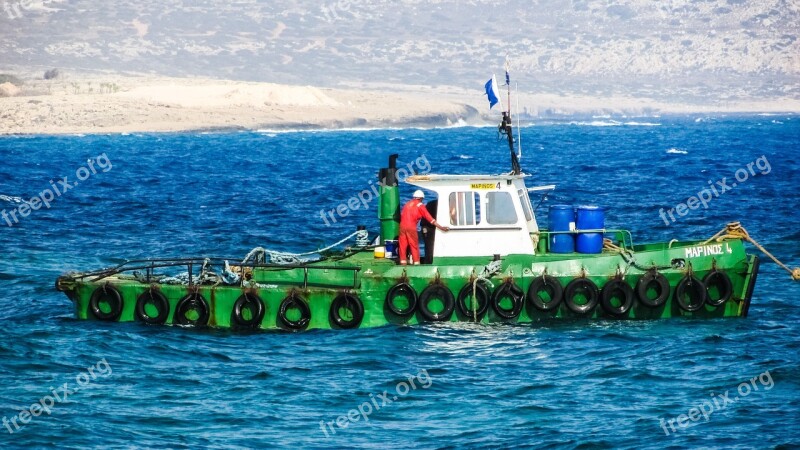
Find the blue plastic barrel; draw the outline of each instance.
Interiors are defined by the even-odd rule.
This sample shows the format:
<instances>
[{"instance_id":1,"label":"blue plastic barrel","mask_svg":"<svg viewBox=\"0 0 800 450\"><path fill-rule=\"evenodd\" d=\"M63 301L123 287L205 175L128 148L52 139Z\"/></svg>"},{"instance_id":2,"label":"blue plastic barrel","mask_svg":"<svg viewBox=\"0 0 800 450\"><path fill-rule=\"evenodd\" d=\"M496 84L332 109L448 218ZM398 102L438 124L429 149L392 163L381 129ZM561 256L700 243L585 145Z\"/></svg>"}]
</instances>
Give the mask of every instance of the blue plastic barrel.
<instances>
[{"instance_id":1,"label":"blue plastic barrel","mask_svg":"<svg viewBox=\"0 0 800 450\"><path fill-rule=\"evenodd\" d=\"M579 233L576 240L576 248L579 253L590 254L597 254L602 252L603 246L603 232L598 232L582 233L581 230L601 230L605 228L605 213L603 208L596 206L580 206L577 208L576 221L577 228Z\"/></svg>"},{"instance_id":2,"label":"blue plastic barrel","mask_svg":"<svg viewBox=\"0 0 800 450\"><path fill-rule=\"evenodd\" d=\"M552 205L549 210L549 231L561 232L564 231L572 231L575 227L575 209L570 205ZM575 251L575 240L573 234L565 233L567 234L550 234L550 252L555 253L571 253Z\"/></svg>"},{"instance_id":3,"label":"blue plastic barrel","mask_svg":"<svg viewBox=\"0 0 800 450\"><path fill-rule=\"evenodd\" d=\"M399 250L398 241L396 240L390 240L386 239L385 242L385 258L390 259L397 258Z\"/></svg>"}]
</instances>

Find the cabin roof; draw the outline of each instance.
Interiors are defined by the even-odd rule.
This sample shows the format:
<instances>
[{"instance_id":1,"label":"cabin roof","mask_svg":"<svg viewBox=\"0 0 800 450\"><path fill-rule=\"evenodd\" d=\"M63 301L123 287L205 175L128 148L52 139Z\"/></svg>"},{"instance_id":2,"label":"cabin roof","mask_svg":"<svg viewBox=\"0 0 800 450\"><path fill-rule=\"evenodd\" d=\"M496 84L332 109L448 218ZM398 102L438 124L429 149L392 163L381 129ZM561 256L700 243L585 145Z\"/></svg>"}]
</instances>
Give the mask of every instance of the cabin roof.
<instances>
[{"instance_id":1,"label":"cabin roof","mask_svg":"<svg viewBox=\"0 0 800 450\"><path fill-rule=\"evenodd\" d=\"M427 174L425 175L418 175L408 176L405 181L414 184L420 184L428 182L457 182L480 181L501 181L523 179L531 175L525 174L515 175L511 174L489 175L484 175L478 174L468 175L458 174L460 175L440 174Z\"/></svg>"}]
</instances>

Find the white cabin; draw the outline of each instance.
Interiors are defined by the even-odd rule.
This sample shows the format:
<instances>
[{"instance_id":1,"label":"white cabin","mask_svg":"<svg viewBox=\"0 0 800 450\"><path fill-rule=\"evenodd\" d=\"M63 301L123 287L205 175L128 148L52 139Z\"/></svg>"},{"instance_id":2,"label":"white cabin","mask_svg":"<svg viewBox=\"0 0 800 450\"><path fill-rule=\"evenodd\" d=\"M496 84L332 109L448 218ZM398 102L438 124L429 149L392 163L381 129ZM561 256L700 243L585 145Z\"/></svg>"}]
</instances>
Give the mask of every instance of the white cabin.
<instances>
[{"instance_id":1,"label":"white cabin","mask_svg":"<svg viewBox=\"0 0 800 450\"><path fill-rule=\"evenodd\" d=\"M524 180L529 175L438 175L431 174L406 177L406 183L437 193L438 199L436 214L437 222L450 228L449 232L435 231L434 257L492 256L497 254L504 256L511 254L535 254L539 230Z\"/></svg>"}]
</instances>

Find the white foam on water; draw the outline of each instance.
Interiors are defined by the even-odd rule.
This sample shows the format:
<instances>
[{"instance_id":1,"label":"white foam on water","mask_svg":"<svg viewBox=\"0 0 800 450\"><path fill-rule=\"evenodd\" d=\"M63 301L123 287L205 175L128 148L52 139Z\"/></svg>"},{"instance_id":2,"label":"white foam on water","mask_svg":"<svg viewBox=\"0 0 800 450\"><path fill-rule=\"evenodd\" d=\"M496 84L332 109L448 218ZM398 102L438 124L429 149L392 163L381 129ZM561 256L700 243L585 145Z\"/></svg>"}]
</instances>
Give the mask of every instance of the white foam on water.
<instances>
[{"instance_id":1,"label":"white foam on water","mask_svg":"<svg viewBox=\"0 0 800 450\"><path fill-rule=\"evenodd\" d=\"M297 128L275 129L268 128L256 129L255 133L270 135L271 134L306 133L328 133L351 132L397 131L418 130L422 131L442 129L463 128L485 128L496 127L497 125L489 123L482 123L470 124L459 118L456 122L441 126L420 126L380 127L353 127L331 128Z\"/></svg>"},{"instance_id":2,"label":"white foam on water","mask_svg":"<svg viewBox=\"0 0 800 450\"><path fill-rule=\"evenodd\" d=\"M458 128L465 127L469 127L473 126L469 124L462 118L457 118L459 119L455 122L450 122L448 118L448 124L444 127L441 128Z\"/></svg>"},{"instance_id":3,"label":"white foam on water","mask_svg":"<svg viewBox=\"0 0 800 450\"><path fill-rule=\"evenodd\" d=\"M22 198L14 196L0 195L0 200L5 201L9 203L23 203L25 202Z\"/></svg>"},{"instance_id":4,"label":"white foam on water","mask_svg":"<svg viewBox=\"0 0 800 450\"><path fill-rule=\"evenodd\" d=\"M623 123L616 121L612 120L604 121L598 120L588 122L584 121L573 121L569 122L569 125L584 126L602 127L621 126Z\"/></svg>"},{"instance_id":5,"label":"white foam on water","mask_svg":"<svg viewBox=\"0 0 800 450\"><path fill-rule=\"evenodd\" d=\"M624 125L629 126L661 126L661 124L660 123L646 122L625 122Z\"/></svg>"},{"instance_id":6,"label":"white foam on water","mask_svg":"<svg viewBox=\"0 0 800 450\"><path fill-rule=\"evenodd\" d=\"M587 127L619 127L623 126L630 127L659 127L662 125L657 122L639 122L635 121L621 122L617 120L594 120L590 121L573 121L568 123L571 125L575 125Z\"/></svg>"},{"instance_id":7,"label":"white foam on water","mask_svg":"<svg viewBox=\"0 0 800 450\"><path fill-rule=\"evenodd\" d=\"M315 128L311 129L305 128L275 129L258 129L254 132L273 137L272 135L296 133L327 133L350 132L390 131L401 131L407 129L417 129L412 127L407 128L397 127L375 128L365 128L346 127L342 128Z\"/></svg>"},{"instance_id":8,"label":"white foam on water","mask_svg":"<svg viewBox=\"0 0 800 450\"><path fill-rule=\"evenodd\" d=\"M676 148L671 148L666 151L667 154L688 154L688 151Z\"/></svg>"},{"instance_id":9,"label":"white foam on water","mask_svg":"<svg viewBox=\"0 0 800 450\"><path fill-rule=\"evenodd\" d=\"M569 122L570 125L585 126L601 127L624 126L661 126L661 123L651 122L644 122L632 121L622 122L614 120L595 120L591 121L573 121Z\"/></svg>"}]
</instances>

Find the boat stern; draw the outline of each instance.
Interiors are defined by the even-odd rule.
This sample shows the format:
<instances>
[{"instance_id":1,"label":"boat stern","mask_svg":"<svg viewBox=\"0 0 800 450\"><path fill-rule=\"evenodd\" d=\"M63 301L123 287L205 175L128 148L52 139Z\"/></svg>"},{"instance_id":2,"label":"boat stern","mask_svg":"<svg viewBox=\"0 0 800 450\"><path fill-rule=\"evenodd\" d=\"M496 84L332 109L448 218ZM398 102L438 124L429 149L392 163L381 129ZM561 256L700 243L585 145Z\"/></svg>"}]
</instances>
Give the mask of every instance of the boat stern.
<instances>
[{"instance_id":1,"label":"boat stern","mask_svg":"<svg viewBox=\"0 0 800 450\"><path fill-rule=\"evenodd\" d=\"M739 315L742 317L747 317L748 315L752 297L754 290L760 266L760 262L758 256L754 255L751 255L748 265L748 270L745 276L744 286L746 286L743 296L743 301L740 308Z\"/></svg>"}]
</instances>

